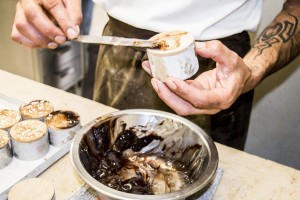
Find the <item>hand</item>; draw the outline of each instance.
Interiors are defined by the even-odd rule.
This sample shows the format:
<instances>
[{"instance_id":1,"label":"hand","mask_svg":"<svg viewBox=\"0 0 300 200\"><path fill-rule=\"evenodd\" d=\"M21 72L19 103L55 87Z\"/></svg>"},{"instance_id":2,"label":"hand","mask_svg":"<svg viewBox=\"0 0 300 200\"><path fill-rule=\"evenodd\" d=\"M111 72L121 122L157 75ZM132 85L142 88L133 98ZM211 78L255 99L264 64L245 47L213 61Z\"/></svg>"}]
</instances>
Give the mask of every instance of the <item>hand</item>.
<instances>
[{"instance_id":1,"label":"hand","mask_svg":"<svg viewBox=\"0 0 300 200\"><path fill-rule=\"evenodd\" d=\"M196 53L201 56L206 58L210 58L216 61L216 67L212 70L203 73L194 80L188 80L184 81L174 78L169 78L163 83L157 79L153 78L151 82L159 97L171 108L179 115L210 114L214 114L222 110L229 108L243 91L243 87L250 75L250 70L244 61L234 52L230 50L219 41L209 41L207 42L202 42L196 43ZM151 74L150 66L148 60L142 63L144 70Z\"/></svg>"},{"instance_id":2,"label":"hand","mask_svg":"<svg viewBox=\"0 0 300 200\"><path fill-rule=\"evenodd\" d=\"M81 0L20 0L16 6L16 12L13 26L11 36L13 40L27 47L32 48L40 47L45 48L49 48L54 49L60 44L64 43L68 38L73 39L77 37L79 33L79 26L78 26L81 22L82 17L81 4Z\"/></svg>"}]
</instances>

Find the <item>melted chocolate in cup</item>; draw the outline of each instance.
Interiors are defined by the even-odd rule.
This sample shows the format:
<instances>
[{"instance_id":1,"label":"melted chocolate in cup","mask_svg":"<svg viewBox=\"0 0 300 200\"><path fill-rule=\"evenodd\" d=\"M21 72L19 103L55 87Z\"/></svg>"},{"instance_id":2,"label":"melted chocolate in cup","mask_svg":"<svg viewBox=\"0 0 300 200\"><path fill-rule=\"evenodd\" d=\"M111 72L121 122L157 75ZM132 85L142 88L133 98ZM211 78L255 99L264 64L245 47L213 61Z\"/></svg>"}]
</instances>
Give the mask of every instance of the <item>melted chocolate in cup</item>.
<instances>
[{"instance_id":1,"label":"melted chocolate in cup","mask_svg":"<svg viewBox=\"0 0 300 200\"><path fill-rule=\"evenodd\" d=\"M35 119L43 121L45 116L46 116L53 111L54 108L50 102L46 100L34 100L32 101L24 104L20 106L19 111L23 119Z\"/></svg>"},{"instance_id":2,"label":"melted chocolate in cup","mask_svg":"<svg viewBox=\"0 0 300 200\"><path fill-rule=\"evenodd\" d=\"M18 123L13 126L10 131L11 138L13 150L14 155L21 160L35 160L40 158L44 156L49 150L49 142L47 125L45 123L38 120L26 120Z\"/></svg>"},{"instance_id":3,"label":"melted chocolate in cup","mask_svg":"<svg viewBox=\"0 0 300 200\"><path fill-rule=\"evenodd\" d=\"M18 111L7 109L0 109L0 129L7 130L9 130L13 125L17 123L21 120L21 116Z\"/></svg>"},{"instance_id":4,"label":"melted chocolate in cup","mask_svg":"<svg viewBox=\"0 0 300 200\"><path fill-rule=\"evenodd\" d=\"M0 169L2 169L11 163L13 157L12 155L12 151L10 141L10 139L7 132L3 130L0 130Z\"/></svg>"},{"instance_id":5,"label":"melted chocolate in cup","mask_svg":"<svg viewBox=\"0 0 300 200\"><path fill-rule=\"evenodd\" d=\"M199 64L195 52L195 43L194 38L190 33L182 31L175 31L171 32L166 32L156 35L149 39L158 42L159 48L155 49L147 49L147 52L150 64L153 77L158 79L162 81L169 77L175 77L184 80L189 78L193 76L197 72L199 68Z\"/></svg>"},{"instance_id":6,"label":"melted chocolate in cup","mask_svg":"<svg viewBox=\"0 0 300 200\"><path fill-rule=\"evenodd\" d=\"M54 111L49 114L44 120L48 127L50 138L50 142L53 146L58 147L60 147L70 142L74 137L77 132L81 127L80 120L80 116L76 113L72 111L62 110L57 110L59 111Z\"/></svg>"}]
</instances>

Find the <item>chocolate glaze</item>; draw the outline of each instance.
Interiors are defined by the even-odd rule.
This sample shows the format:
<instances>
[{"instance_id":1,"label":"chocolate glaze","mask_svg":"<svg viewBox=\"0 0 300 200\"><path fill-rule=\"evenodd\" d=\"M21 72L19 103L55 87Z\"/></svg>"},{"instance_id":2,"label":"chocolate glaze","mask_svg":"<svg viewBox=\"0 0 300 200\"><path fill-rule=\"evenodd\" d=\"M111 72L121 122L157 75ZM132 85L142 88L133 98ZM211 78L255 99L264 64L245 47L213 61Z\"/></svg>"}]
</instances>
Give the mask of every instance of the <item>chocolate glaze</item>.
<instances>
[{"instance_id":1,"label":"chocolate glaze","mask_svg":"<svg viewBox=\"0 0 300 200\"><path fill-rule=\"evenodd\" d=\"M129 151L134 153L139 151L150 143L155 140L162 141L165 139L153 133L138 138L133 127L126 129L126 124L121 125L122 129L113 143L112 138L114 134L114 130L116 119L113 119L94 126L83 136L80 144L79 153L80 159L84 167L91 176L100 182L110 187L120 191L137 194L154 194L149 178L148 174L141 170L140 167L127 157L125 152ZM171 165L182 174L188 174L188 166L190 162L187 158L191 158L196 151L201 149L201 145L196 144L183 150L183 155L190 157L183 158L183 161L164 157L162 152L155 155L151 152L145 153L141 155L137 153L137 163L147 159L147 157L151 157L152 160L144 163L147 167L152 175L156 171L163 170L159 173L164 174L164 169L160 169L161 164L154 163L157 159L167 165ZM191 183L188 176L185 176L185 185ZM151 156L155 156L153 160Z\"/></svg>"},{"instance_id":2,"label":"chocolate glaze","mask_svg":"<svg viewBox=\"0 0 300 200\"><path fill-rule=\"evenodd\" d=\"M78 114L71 111L63 110L52 111L46 118L46 122L47 120L50 125L52 121L53 122L55 126L56 124L55 128L64 129L72 128L78 124L79 124L80 120L80 116ZM63 120L69 123L64 123L64 126L58 126L59 123L55 123L55 120ZM55 115L59 116L58 119L55 119L54 116L57 116Z\"/></svg>"}]
</instances>

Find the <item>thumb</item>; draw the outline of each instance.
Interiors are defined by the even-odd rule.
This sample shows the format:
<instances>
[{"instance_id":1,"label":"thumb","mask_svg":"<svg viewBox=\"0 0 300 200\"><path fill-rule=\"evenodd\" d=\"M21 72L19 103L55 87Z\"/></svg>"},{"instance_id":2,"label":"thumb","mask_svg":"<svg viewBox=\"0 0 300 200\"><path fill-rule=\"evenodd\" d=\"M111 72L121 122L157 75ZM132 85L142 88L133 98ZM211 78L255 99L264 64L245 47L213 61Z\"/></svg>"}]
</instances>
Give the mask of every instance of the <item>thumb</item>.
<instances>
[{"instance_id":1,"label":"thumb","mask_svg":"<svg viewBox=\"0 0 300 200\"><path fill-rule=\"evenodd\" d=\"M144 61L143 63L142 61L142 66L145 71L150 75L152 76L151 68L150 65L149 61Z\"/></svg>"},{"instance_id":2,"label":"thumb","mask_svg":"<svg viewBox=\"0 0 300 200\"><path fill-rule=\"evenodd\" d=\"M223 44L220 41L214 40L210 41L204 42L196 42L195 47L196 45L196 53L201 56L206 58L210 58L214 60L217 64L217 66L221 67L223 72L229 72L234 70L238 60L239 56L234 52L229 49Z\"/></svg>"}]
</instances>

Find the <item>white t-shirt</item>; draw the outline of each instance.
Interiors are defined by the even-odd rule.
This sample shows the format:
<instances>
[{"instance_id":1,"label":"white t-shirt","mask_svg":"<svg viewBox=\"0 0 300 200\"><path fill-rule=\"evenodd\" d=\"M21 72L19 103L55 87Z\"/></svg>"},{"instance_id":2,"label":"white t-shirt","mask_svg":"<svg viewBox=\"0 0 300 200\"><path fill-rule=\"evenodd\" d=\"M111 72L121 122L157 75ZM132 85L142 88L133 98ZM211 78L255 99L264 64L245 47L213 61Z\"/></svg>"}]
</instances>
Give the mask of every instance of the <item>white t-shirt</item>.
<instances>
[{"instance_id":1,"label":"white t-shirt","mask_svg":"<svg viewBox=\"0 0 300 200\"><path fill-rule=\"evenodd\" d=\"M221 38L242 32L243 30L250 31L255 31L260 20L262 8L262 0L94 0L95 3L99 3L110 16L138 28L159 32L178 30L189 31L198 40L205 40Z\"/></svg>"}]
</instances>

